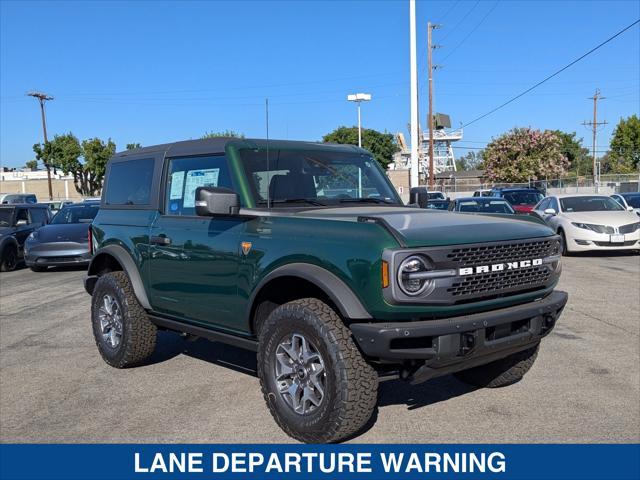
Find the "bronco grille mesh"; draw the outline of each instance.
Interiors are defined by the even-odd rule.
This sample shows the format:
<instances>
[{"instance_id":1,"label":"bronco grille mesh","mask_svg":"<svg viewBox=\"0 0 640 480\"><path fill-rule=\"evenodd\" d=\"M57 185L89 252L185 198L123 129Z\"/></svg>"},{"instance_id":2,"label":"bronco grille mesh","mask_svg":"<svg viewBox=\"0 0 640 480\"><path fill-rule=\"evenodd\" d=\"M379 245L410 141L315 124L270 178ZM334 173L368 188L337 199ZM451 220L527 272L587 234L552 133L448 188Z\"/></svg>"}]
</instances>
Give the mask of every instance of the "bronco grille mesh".
<instances>
[{"instance_id":1,"label":"bronco grille mesh","mask_svg":"<svg viewBox=\"0 0 640 480\"><path fill-rule=\"evenodd\" d=\"M540 265L531 267L485 273L478 273L459 278L447 289L447 293L457 302L461 302L467 299L479 299L523 292L543 288L552 274L552 266ZM464 267L470 267L544 258L559 254L559 245L556 239L541 240L455 248L447 256L447 261L451 262L459 268Z\"/></svg>"},{"instance_id":2,"label":"bronco grille mesh","mask_svg":"<svg viewBox=\"0 0 640 480\"><path fill-rule=\"evenodd\" d=\"M462 281L454 283L447 291L454 297L470 295L494 295L506 291L535 289L540 287L549 279L551 272L546 266L538 266L525 269L472 275L465 277Z\"/></svg>"},{"instance_id":3,"label":"bronco grille mesh","mask_svg":"<svg viewBox=\"0 0 640 480\"><path fill-rule=\"evenodd\" d=\"M503 263L510 261L538 258L542 258L559 253L557 241L553 240L543 240L520 243L514 243L491 245L485 245L472 247L451 249L453 250L447 256L448 260L457 263L459 267L471 266L488 264Z\"/></svg>"}]
</instances>

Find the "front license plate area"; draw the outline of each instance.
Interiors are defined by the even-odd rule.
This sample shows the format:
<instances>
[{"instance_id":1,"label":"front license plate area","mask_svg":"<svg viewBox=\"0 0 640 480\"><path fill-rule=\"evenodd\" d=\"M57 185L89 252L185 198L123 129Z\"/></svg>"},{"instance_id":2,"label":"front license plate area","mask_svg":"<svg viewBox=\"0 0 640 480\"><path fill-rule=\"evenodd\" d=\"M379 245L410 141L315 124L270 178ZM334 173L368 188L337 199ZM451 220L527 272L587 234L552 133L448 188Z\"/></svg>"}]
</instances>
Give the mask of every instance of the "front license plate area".
<instances>
[{"instance_id":1,"label":"front license plate area","mask_svg":"<svg viewBox=\"0 0 640 480\"><path fill-rule=\"evenodd\" d=\"M624 243L624 235L622 234L612 234L614 235L610 235L610 243Z\"/></svg>"}]
</instances>

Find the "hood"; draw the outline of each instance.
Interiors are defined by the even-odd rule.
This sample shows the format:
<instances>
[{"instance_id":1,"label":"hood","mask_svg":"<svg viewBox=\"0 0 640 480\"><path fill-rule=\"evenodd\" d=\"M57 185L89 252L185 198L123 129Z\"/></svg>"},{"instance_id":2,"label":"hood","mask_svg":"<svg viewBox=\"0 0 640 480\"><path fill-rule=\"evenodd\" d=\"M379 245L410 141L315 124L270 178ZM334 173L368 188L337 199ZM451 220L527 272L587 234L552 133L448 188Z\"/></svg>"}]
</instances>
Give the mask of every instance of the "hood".
<instances>
[{"instance_id":1,"label":"hood","mask_svg":"<svg viewBox=\"0 0 640 480\"><path fill-rule=\"evenodd\" d=\"M554 235L553 231L546 226L535 222L519 220L513 215L509 218L501 218L484 215L477 215L425 209L379 206L381 207L352 207L309 210L297 213L296 216L348 221L357 221L358 217L369 216L383 219L395 230L406 245L411 247L449 245L523 239Z\"/></svg>"},{"instance_id":2,"label":"hood","mask_svg":"<svg viewBox=\"0 0 640 480\"><path fill-rule=\"evenodd\" d=\"M627 211L595 211L593 212L584 212L562 213L561 215L572 222L581 223L585 223L617 227L633 223L640 221L639 217L636 213Z\"/></svg>"},{"instance_id":3,"label":"hood","mask_svg":"<svg viewBox=\"0 0 640 480\"><path fill-rule=\"evenodd\" d=\"M529 213L533 211L534 207L534 205L512 205L512 208L518 213Z\"/></svg>"},{"instance_id":4,"label":"hood","mask_svg":"<svg viewBox=\"0 0 640 480\"><path fill-rule=\"evenodd\" d=\"M52 224L41 227L37 230L37 242L42 243L67 242L72 242L83 243L88 241L88 231L90 224L86 223L76 223L74 224Z\"/></svg>"}]
</instances>

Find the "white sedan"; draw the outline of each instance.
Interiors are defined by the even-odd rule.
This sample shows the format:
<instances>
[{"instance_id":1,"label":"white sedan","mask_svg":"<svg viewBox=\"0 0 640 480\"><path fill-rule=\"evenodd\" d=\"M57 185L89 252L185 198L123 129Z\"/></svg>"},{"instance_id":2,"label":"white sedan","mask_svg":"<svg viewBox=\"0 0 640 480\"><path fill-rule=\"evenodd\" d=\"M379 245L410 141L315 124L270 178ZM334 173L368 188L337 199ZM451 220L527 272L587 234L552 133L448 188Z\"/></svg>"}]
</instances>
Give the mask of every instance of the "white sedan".
<instances>
[{"instance_id":1,"label":"white sedan","mask_svg":"<svg viewBox=\"0 0 640 480\"><path fill-rule=\"evenodd\" d=\"M561 236L563 254L574 252L594 250L640 250L640 222L638 216L633 212L628 211L612 198L602 195L576 195L567 194L546 197L534 207L534 213L544 219L547 224Z\"/></svg>"}]
</instances>

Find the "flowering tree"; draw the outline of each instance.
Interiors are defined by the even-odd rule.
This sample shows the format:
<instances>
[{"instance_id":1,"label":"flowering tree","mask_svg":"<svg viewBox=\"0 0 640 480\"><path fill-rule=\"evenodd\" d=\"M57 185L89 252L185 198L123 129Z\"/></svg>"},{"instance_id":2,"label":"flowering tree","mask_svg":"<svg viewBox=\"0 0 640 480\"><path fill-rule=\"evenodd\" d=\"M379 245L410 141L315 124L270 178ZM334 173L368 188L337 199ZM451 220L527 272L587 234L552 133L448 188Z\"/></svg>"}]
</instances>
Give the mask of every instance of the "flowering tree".
<instances>
[{"instance_id":1,"label":"flowering tree","mask_svg":"<svg viewBox=\"0 0 640 480\"><path fill-rule=\"evenodd\" d=\"M563 175L568 166L568 160L562 151L562 141L555 132L535 130L530 128L515 128L493 140L487 146L483 153L485 174L490 180L497 182L523 182L551 178L557 178Z\"/></svg>"}]
</instances>

